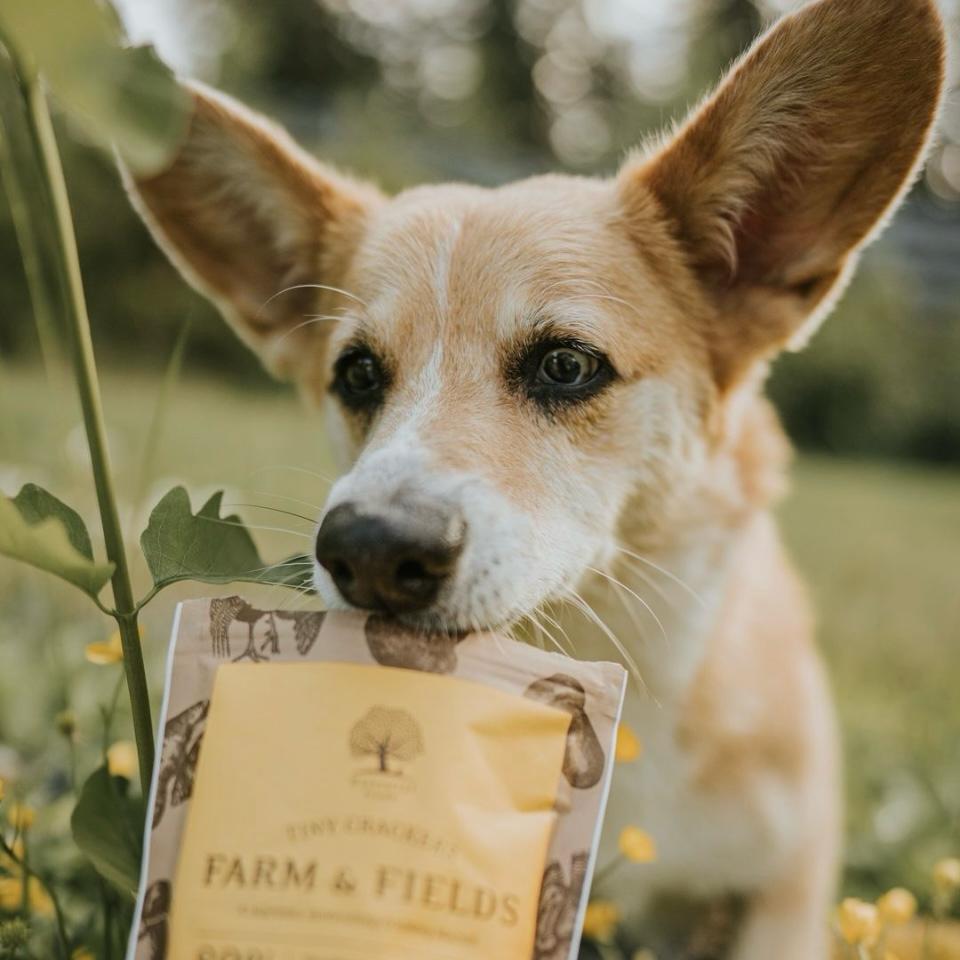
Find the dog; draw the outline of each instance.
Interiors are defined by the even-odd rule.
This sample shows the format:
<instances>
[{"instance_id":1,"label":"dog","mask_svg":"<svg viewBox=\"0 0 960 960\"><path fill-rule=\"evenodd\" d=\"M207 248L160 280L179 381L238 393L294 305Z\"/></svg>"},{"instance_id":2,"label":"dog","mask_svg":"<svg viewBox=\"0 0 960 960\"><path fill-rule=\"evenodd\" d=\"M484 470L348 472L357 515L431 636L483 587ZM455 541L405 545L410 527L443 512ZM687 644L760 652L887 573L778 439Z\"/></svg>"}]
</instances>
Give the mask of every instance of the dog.
<instances>
[{"instance_id":1,"label":"dog","mask_svg":"<svg viewBox=\"0 0 960 960\"><path fill-rule=\"evenodd\" d=\"M814 960L827 956L827 911L834 889L840 834L837 736L804 591L784 555L770 510L783 488L789 448L761 387L778 352L802 346L838 299L862 249L888 220L921 168L944 87L944 31L932 0L818 0L781 19L742 56L716 90L674 131L629 155L618 172L605 180L549 174L491 189L455 184L415 187L392 197L316 161L277 127L214 90L193 84L190 129L168 170L127 182L134 203L171 259L273 371L324 410L345 470L332 488L317 530L315 583L327 605L384 611L414 628L451 633L535 622L583 658L620 657L640 678L624 715L645 746L642 761L620 768L610 808L604 857L612 856L620 827L639 822L657 842L657 862L620 871L612 891L631 924L655 924L659 902L674 895L709 904L733 896L743 906L726 955L737 960Z\"/></svg>"}]
</instances>

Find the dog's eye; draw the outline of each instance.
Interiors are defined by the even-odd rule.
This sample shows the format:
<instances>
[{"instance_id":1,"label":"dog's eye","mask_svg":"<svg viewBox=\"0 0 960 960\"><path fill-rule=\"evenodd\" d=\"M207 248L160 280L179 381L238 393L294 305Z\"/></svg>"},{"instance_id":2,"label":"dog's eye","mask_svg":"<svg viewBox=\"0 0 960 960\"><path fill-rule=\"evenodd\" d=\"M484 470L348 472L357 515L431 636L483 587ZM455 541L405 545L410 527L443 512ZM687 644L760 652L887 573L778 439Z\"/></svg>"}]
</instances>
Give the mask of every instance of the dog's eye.
<instances>
[{"instance_id":1,"label":"dog's eye","mask_svg":"<svg viewBox=\"0 0 960 960\"><path fill-rule=\"evenodd\" d=\"M386 384L386 377L381 363L372 352L365 348L353 347L346 350L337 360L334 371L334 377L331 389L338 394L347 405L355 407L369 407L379 403Z\"/></svg>"},{"instance_id":2,"label":"dog's eye","mask_svg":"<svg viewBox=\"0 0 960 960\"><path fill-rule=\"evenodd\" d=\"M601 364L597 357L572 348L563 347L551 350L543 356L537 371L537 379L539 383L564 387L577 387L589 383L596 375Z\"/></svg>"},{"instance_id":3,"label":"dog's eye","mask_svg":"<svg viewBox=\"0 0 960 960\"><path fill-rule=\"evenodd\" d=\"M574 338L552 337L547 340L535 341L523 347L506 369L508 383L547 410L551 411L590 400L617 378L617 373L604 353L591 345Z\"/></svg>"}]
</instances>

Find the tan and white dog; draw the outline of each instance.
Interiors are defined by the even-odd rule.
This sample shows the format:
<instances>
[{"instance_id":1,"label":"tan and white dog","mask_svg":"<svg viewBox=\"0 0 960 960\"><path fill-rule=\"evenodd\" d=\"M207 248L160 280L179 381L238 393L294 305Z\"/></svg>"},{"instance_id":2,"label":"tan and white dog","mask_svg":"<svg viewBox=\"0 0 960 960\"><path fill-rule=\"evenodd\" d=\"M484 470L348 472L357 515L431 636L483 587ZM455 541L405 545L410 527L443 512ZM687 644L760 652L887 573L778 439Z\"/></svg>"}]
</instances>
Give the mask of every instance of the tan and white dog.
<instances>
[{"instance_id":1,"label":"tan and white dog","mask_svg":"<svg viewBox=\"0 0 960 960\"><path fill-rule=\"evenodd\" d=\"M240 336L311 401L323 401L348 469L332 489L318 532L316 584L327 604L385 609L420 627L462 632L535 618L582 657L611 657L616 637L644 680L626 710L645 747L643 762L622 768L610 812L609 836L628 823L641 823L658 842L657 862L619 873L613 892L638 922L671 893L714 901L732 894L745 906L731 955L738 960L815 960L823 957L838 845L837 741L804 593L787 563L769 510L782 487L788 448L760 387L776 352L802 345L836 301L862 248L901 200L923 160L944 84L944 34L932 0L820 0L781 20L738 62L716 92L666 139L632 155L610 180L548 175L492 189L455 185L419 187L390 198L313 160L281 131L220 94L197 86L190 134L169 170L130 186L135 201L164 249L195 285L217 302Z\"/></svg>"}]
</instances>

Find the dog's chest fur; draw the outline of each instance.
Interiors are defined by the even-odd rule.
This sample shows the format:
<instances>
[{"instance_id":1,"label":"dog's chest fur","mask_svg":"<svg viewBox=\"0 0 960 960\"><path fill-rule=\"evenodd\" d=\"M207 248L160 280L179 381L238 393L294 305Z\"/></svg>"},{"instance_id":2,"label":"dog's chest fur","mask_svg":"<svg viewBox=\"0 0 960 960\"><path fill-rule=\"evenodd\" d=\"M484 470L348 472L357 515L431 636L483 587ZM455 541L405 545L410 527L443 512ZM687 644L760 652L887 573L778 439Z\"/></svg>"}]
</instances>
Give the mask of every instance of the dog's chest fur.
<instances>
[{"instance_id":1,"label":"dog's chest fur","mask_svg":"<svg viewBox=\"0 0 960 960\"><path fill-rule=\"evenodd\" d=\"M637 825L652 835L657 847L657 860L647 864L622 864L594 889L594 896L615 899L626 917L645 913L655 897L676 895L711 900L733 894L752 895L777 875L796 843L799 798L795 785L760 761L750 775L703 781L704 759L701 743L684 738L694 690L708 656L708 641L727 605L725 596L732 587L731 565L743 562L744 537L730 544L707 540L682 554L660 555L654 561L684 581L686 588L660 575L657 590L645 588L635 579L628 583L653 610L628 609L629 594L596 583L587 595L593 607L637 660L646 690L632 680L622 717L641 742L642 752L636 761L617 764L598 863L600 869L617 858L617 840L624 827ZM749 677L743 677L744 688L724 706L724 725L732 729L745 728L757 723ZM577 656L601 659L615 656L608 637L574 627L576 619L563 622L575 644ZM773 526L765 518L746 538L769 538ZM734 766L752 759L732 756L727 761Z\"/></svg>"}]
</instances>

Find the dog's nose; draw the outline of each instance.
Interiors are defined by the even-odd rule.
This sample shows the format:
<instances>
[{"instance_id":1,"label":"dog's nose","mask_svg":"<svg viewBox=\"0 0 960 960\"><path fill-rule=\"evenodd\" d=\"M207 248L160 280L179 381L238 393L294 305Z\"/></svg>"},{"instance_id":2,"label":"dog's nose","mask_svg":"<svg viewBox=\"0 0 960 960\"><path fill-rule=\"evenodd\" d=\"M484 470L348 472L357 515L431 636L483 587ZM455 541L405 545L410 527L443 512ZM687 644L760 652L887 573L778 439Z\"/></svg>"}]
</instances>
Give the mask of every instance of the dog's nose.
<instances>
[{"instance_id":1,"label":"dog's nose","mask_svg":"<svg viewBox=\"0 0 960 960\"><path fill-rule=\"evenodd\" d=\"M316 559L329 573L345 600L356 607L399 613L422 610L434 601L444 583L454 572L464 544L465 525L461 514L446 505L406 505L379 512L361 511L354 503L344 503L331 510L325 517L317 534Z\"/></svg>"}]
</instances>

